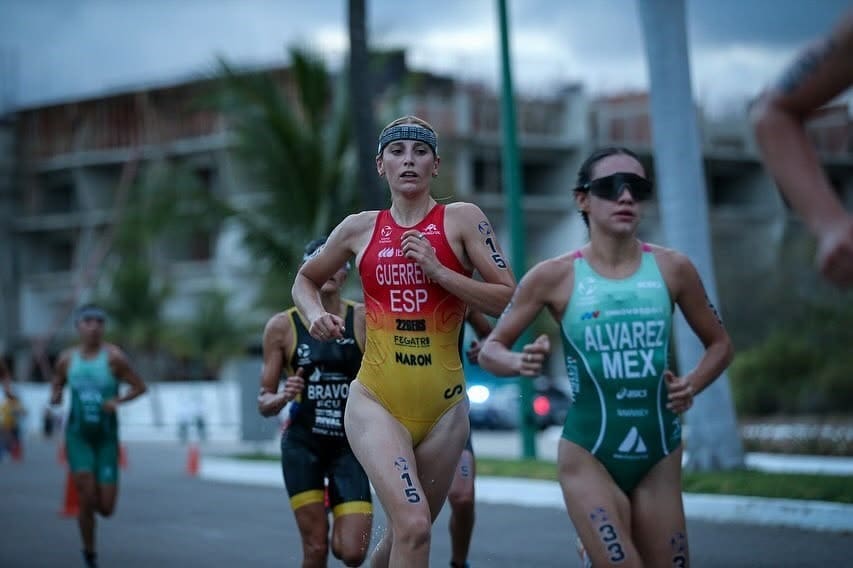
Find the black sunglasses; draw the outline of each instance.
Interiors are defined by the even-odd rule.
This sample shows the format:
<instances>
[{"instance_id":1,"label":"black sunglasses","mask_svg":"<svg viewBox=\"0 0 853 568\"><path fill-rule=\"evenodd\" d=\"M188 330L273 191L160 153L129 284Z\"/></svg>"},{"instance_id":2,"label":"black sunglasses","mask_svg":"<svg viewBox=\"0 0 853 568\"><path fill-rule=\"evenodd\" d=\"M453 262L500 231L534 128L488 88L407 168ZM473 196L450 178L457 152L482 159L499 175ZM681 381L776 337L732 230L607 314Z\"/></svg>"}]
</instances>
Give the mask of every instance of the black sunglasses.
<instances>
[{"instance_id":1,"label":"black sunglasses","mask_svg":"<svg viewBox=\"0 0 853 568\"><path fill-rule=\"evenodd\" d=\"M630 173L616 173L611 175L596 179L576 188L575 191L588 191L595 196L612 201L617 201L625 189L629 189L634 199L638 201L643 201L651 198L653 191L653 186L651 182L644 178L638 175Z\"/></svg>"}]
</instances>

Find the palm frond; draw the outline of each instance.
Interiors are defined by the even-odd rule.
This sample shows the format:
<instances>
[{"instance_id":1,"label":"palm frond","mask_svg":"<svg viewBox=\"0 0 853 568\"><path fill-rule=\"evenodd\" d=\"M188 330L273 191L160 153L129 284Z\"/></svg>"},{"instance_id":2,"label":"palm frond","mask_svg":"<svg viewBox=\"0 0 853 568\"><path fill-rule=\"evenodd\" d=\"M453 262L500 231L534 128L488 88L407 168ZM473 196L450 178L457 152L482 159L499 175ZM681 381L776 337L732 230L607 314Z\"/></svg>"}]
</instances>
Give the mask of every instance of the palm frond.
<instances>
[{"instance_id":1,"label":"palm frond","mask_svg":"<svg viewBox=\"0 0 853 568\"><path fill-rule=\"evenodd\" d=\"M344 77L333 80L320 56L303 49L293 48L290 52L291 63L285 83L281 84L274 74L262 72L242 72L220 59L216 94L209 98L225 116L235 136L235 155L255 187L267 197L241 209L231 208L232 217L241 224L247 245L253 256L268 267L276 266L287 270L295 267L305 241L329 230L345 216L355 210L357 202L353 184L354 164L347 89Z\"/></svg>"}]
</instances>

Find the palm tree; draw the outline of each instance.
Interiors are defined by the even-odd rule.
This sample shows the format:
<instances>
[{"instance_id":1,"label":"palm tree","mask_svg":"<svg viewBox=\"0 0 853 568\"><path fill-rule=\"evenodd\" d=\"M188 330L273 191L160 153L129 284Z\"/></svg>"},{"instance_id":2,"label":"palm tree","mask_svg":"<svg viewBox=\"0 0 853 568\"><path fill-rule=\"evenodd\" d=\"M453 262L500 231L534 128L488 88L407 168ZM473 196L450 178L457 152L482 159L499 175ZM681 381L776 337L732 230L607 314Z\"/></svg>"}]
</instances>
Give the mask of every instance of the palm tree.
<instances>
[{"instance_id":1,"label":"palm tree","mask_svg":"<svg viewBox=\"0 0 853 568\"><path fill-rule=\"evenodd\" d=\"M128 199L117 224L114 243L106 264L105 279L99 285L99 297L111 316L111 334L131 352L145 353L145 359L155 365L145 375L152 380L164 375L162 346L169 343L165 338L170 328L164 319L163 312L173 290L162 254L158 254L164 239L172 241L197 230L214 228L219 222L216 212L198 208L197 203L205 191L187 168L160 161L148 165L137 183L130 187Z\"/></svg>"},{"instance_id":2,"label":"palm tree","mask_svg":"<svg viewBox=\"0 0 853 568\"><path fill-rule=\"evenodd\" d=\"M228 308L228 294L220 288L204 291L198 298L193 318L181 327L178 342L180 351L204 364L204 378L217 377L227 359L245 353L249 330L237 314L233 314Z\"/></svg>"},{"instance_id":3,"label":"palm tree","mask_svg":"<svg viewBox=\"0 0 853 568\"><path fill-rule=\"evenodd\" d=\"M696 265L705 285L709 297L716 304L717 296L711 252L707 201L699 135L690 82L686 32L684 0L640 0L640 12L651 81L651 104L655 167L661 195L660 204L663 229L670 245L688 255ZM728 469L743 466L743 454L727 375L723 374L697 400L691 411L687 413L689 467L697 470ZM690 368L700 359L702 347L689 328L684 318L679 313L674 324L677 357L681 368Z\"/></svg>"},{"instance_id":4,"label":"palm tree","mask_svg":"<svg viewBox=\"0 0 853 568\"><path fill-rule=\"evenodd\" d=\"M172 288L168 281L158 278L150 260L141 251L128 248L118 258L109 275L109 283L102 293L104 297L101 301L110 315L111 332L128 350L152 353L159 347L161 335L167 326L163 318L163 309L172 292Z\"/></svg>"},{"instance_id":5,"label":"palm tree","mask_svg":"<svg viewBox=\"0 0 853 568\"><path fill-rule=\"evenodd\" d=\"M216 105L224 114L235 136L234 153L259 192L239 205L220 201L220 205L239 222L244 234L244 240L254 258L261 263L259 272L266 277L265 303L278 307L289 302L289 287L305 241L328 231L356 207L357 198L354 189L354 154L352 150L350 120L347 105L347 90L342 80L334 81L320 58L302 49L290 49L292 88L288 95L272 74L260 72L240 72L224 61L220 61L220 74L215 99Z\"/></svg>"}]
</instances>

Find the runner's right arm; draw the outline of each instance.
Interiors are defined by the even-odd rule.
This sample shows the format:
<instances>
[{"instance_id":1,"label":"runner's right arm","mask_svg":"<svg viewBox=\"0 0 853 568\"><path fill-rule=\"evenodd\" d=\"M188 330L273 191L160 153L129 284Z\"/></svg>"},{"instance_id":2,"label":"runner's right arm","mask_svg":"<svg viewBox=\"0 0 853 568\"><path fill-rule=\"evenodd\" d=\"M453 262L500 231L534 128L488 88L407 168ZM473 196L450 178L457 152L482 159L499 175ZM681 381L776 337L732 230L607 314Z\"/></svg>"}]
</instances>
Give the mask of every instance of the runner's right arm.
<instances>
[{"instance_id":1,"label":"runner's right arm","mask_svg":"<svg viewBox=\"0 0 853 568\"><path fill-rule=\"evenodd\" d=\"M301 368L297 371L296 376L288 377L289 389L287 384L285 389L279 392L279 385L282 372L288 366L285 360L286 354L291 352L294 339L294 331L289 318L285 313L279 313L272 317L268 322L265 328L263 338L263 366L261 378L261 386L258 398L258 410L261 415L268 417L277 415L286 404L296 396L296 391L302 391L298 384L301 380Z\"/></svg>"},{"instance_id":2,"label":"runner's right arm","mask_svg":"<svg viewBox=\"0 0 853 568\"><path fill-rule=\"evenodd\" d=\"M57 405L62 403L63 390L67 380L67 375L70 353L69 351L65 351L60 356L56 364L54 375L51 385L51 392L50 405Z\"/></svg>"},{"instance_id":3,"label":"runner's right arm","mask_svg":"<svg viewBox=\"0 0 853 568\"><path fill-rule=\"evenodd\" d=\"M347 216L330 234L324 246L320 248L303 263L295 277L291 292L295 304L299 312L308 323L311 336L321 341L343 337L345 322L339 315L326 312L320 297L320 289L329 278L364 247L372 234L373 227L378 211L368 211Z\"/></svg>"},{"instance_id":4,"label":"runner's right arm","mask_svg":"<svg viewBox=\"0 0 853 568\"><path fill-rule=\"evenodd\" d=\"M516 288L512 298L482 347L478 359L480 366L498 376L518 376L535 377L539 376L544 359L550 351L550 343L544 334L538 337L535 341L524 346L522 352L513 352L512 346L543 308L554 304L551 294L561 289L560 280L565 269L562 265L558 265L556 260L552 259L538 263L523 277Z\"/></svg>"}]
</instances>

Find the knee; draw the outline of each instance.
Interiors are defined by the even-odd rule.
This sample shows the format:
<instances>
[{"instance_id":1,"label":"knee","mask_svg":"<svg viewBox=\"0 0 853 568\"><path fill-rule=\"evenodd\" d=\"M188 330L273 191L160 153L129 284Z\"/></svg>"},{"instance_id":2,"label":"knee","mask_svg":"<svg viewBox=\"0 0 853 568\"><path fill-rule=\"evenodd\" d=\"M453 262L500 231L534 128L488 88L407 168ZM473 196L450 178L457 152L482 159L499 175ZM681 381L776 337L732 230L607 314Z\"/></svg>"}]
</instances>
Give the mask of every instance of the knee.
<instances>
[{"instance_id":1,"label":"knee","mask_svg":"<svg viewBox=\"0 0 853 568\"><path fill-rule=\"evenodd\" d=\"M97 494L93 491L87 488L83 490L78 484L77 490L80 507L81 509L92 512L97 512L100 508Z\"/></svg>"},{"instance_id":2,"label":"knee","mask_svg":"<svg viewBox=\"0 0 853 568\"><path fill-rule=\"evenodd\" d=\"M474 509L474 503L475 501L473 491L451 491L448 495L448 500L453 512L457 514L462 513L471 513Z\"/></svg>"},{"instance_id":3,"label":"knee","mask_svg":"<svg viewBox=\"0 0 853 568\"><path fill-rule=\"evenodd\" d=\"M96 509L99 515L106 518L111 517L116 509L117 498L115 492L100 490L99 489L97 498Z\"/></svg>"},{"instance_id":4,"label":"knee","mask_svg":"<svg viewBox=\"0 0 853 568\"><path fill-rule=\"evenodd\" d=\"M393 525L393 534L394 542L404 545L411 548L418 548L424 546L428 546L431 538L431 521L428 510L424 513L410 514L399 520L396 520Z\"/></svg>"},{"instance_id":5,"label":"knee","mask_svg":"<svg viewBox=\"0 0 853 568\"><path fill-rule=\"evenodd\" d=\"M315 539L307 539L303 544L303 548L305 559L305 563L308 565L324 565L328 554L328 541L324 538L317 538Z\"/></svg>"},{"instance_id":6,"label":"knee","mask_svg":"<svg viewBox=\"0 0 853 568\"><path fill-rule=\"evenodd\" d=\"M361 566L365 559L367 551L367 547L357 547L345 546L338 550L334 550L334 554L346 567L354 567Z\"/></svg>"}]
</instances>

